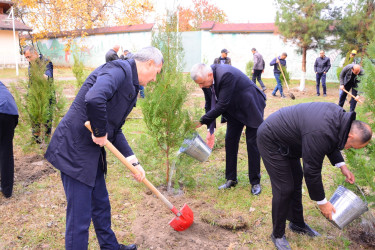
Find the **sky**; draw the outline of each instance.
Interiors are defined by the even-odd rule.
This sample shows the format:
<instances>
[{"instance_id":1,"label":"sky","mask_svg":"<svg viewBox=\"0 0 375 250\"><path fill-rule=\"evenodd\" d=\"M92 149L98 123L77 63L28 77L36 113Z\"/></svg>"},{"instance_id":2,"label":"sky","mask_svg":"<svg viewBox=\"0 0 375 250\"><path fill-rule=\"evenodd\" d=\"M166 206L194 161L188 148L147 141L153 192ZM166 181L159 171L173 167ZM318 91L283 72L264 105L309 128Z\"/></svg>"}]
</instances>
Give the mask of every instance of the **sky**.
<instances>
[{"instance_id":1,"label":"sky","mask_svg":"<svg viewBox=\"0 0 375 250\"><path fill-rule=\"evenodd\" d=\"M274 4L274 0L207 0L211 3L224 10L227 15L228 22L233 23L273 23L275 20L276 9ZM167 7L172 8L178 1L182 6L186 6L192 5L192 0L154 0L155 9L157 13L163 13Z\"/></svg>"}]
</instances>

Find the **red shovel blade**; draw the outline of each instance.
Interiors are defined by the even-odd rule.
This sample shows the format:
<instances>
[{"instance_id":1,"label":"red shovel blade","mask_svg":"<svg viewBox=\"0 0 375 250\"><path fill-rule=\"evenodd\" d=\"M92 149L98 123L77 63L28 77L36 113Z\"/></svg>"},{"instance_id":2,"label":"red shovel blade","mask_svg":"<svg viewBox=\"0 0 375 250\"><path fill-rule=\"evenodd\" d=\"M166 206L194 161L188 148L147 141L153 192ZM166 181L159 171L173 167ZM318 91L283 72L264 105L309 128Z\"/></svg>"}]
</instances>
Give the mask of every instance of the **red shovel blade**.
<instances>
[{"instance_id":1,"label":"red shovel blade","mask_svg":"<svg viewBox=\"0 0 375 250\"><path fill-rule=\"evenodd\" d=\"M190 227L193 222L194 218L193 212L186 203L184 205L180 211L179 211L174 207L171 209L174 214L175 212L176 216L176 217L172 219L169 223L169 224L174 230L179 231L183 231Z\"/></svg>"}]
</instances>

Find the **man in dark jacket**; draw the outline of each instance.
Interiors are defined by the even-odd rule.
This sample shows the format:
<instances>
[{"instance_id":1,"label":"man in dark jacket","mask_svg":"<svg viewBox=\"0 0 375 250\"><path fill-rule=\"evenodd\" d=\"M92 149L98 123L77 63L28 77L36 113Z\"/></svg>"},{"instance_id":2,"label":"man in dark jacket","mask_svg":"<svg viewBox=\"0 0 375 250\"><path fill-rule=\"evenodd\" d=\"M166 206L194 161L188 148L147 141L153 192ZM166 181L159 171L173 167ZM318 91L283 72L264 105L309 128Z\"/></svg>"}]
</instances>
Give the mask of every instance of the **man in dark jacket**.
<instances>
[{"instance_id":1,"label":"man in dark jacket","mask_svg":"<svg viewBox=\"0 0 375 250\"><path fill-rule=\"evenodd\" d=\"M221 56L219 58L215 58L214 60L214 64L227 64L231 65L231 59L226 55L230 52L226 49L222 49L221 52Z\"/></svg>"},{"instance_id":2,"label":"man in dark jacket","mask_svg":"<svg viewBox=\"0 0 375 250\"><path fill-rule=\"evenodd\" d=\"M227 128L225 140L226 158L226 183L218 188L221 189L228 189L237 184L237 158L240 138L244 126L246 126L246 140L248 156L249 177L252 187L251 192L255 195L259 195L261 191L260 180L260 158L258 149L256 143L256 135L258 126L263 122L263 118L266 98L264 94L246 75L236 68L229 65L219 65L215 64L210 66L203 64L197 64L192 67L191 74L191 78L204 90L206 105L205 103L206 114L201 117L199 127L204 123L211 128L206 138L209 143L214 141L214 127L215 121L218 116L223 115L227 120Z\"/></svg>"},{"instance_id":3,"label":"man in dark jacket","mask_svg":"<svg viewBox=\"0 0 375 250\"><path fill-rule=\"evenodd\" d=\"M314 66L314 71L316 74L316 82L317 96L320 96L320 79L322 83L323 92L323 96L326 96L326 74L330 68L331 66L330 62L330 58L326 57L325 55L325 51L323 50L320 51L320 55L316 60Z\"/></svg>"},{"instance_id":4,"label":"man in dark jacket","mask_svg":"<svg viewBox=\"0 0 375 250\"><path fill-rule=\"evenodd\" d=\"M258 129L257 144L265 166L271 181L273 198L272 203L272 211L273 231L271 236L272 240L278 249L291 249L285 237L285 230L286 220L290 221L289 228L294 232L305 234L313 237L321 235L306 224L303 217L302 196L302 180L304 175L307 188L311 199L317 201L320 209L325 217L332 219L332 214L335 210L331 203L326 200L323 186L321 173L324 156L328 157L333 166L339 167L347 182L354 183L354 176L348 169L340 152L343 149L353 148L357 149L365 147L371 139L372 135L371 128L365 123L355 120L355 113L351 112L347 113L340 107L334 103L318 102L314 103L305 103L283 108L270 115ZM303 170L301 166L300 157L303 162Z\"/></svg>"},{"instance_id":5,"label":"man in dark jacket","mask_svg":"<svg viewBox=\"0 0 375 250\"><path fill-rule=\"evenodd\" d=\"M1 187L0 189L5 197L7 198L11 197L13 189L14 177L14 168L13 145L14 132L18 122L18 110L14 98L2 82L0 80L0 169Z\"/></svg>"},{"instance_id":6,"label":"man in dark jacket","mask_svg":"<svg viewBox=\"0 0 375 250\"><path fill-rule=\"evenodd\" d=\"M351 88L352 90L352 94L357 97L357 89L359 81L357 77L363 75L363 69L357 64L350 64L346 66L345 66L341 72L340 75L340 89L339 106L343 107L346 99L347 95L348 94L341 90L345 88L349 93ZM350 112L354 112L358 100L358 96L357 98L351 98L350 103Z\"/></svg>"},{"instance_id":7,"label":"man in dark jacket","mask_svg":"<svg viewBox=\"0 0 375 250\"><path fill-rule=\"evenodd\" d=\"M55 131L45 155L46 159L55 167L61 171L61 176L67 200L67 211L65 245L66 249L88 249L88 230L92 219L101 249L136 249L135 245L127 246L119 245L111 228L110 205L104 177L107 171L106 156L104 146L108 140L139 170L140 174L135 176L136 180L141 181L144 177L144 171L129 145L121 129L127 116L135 106L140 85L146 86L150 82L156 80L156 76L161 70L163 59L161 52L153 47L146 47L134 54L132 59L112 61L97 68L88 76L67 113L62 120ZM93 133L89 132L84 125L85 121L90 121Z\"/></svg>"},{"instance_id":8,"label":"man in dark jacket","mask_svg":"<svg viewBox=\"0 0 375 250\"><path fill-rule=\"evenodd\" d=\"M252 81L256 84L256 79L258 79L258 81L261 86L263 91L267 90L264 84L261 79L261 75L264 71L265 65L265 63L261 54L257 52L255 48L252 48L253 57L253 61L254 63L252 71L253 75L252 77Z\"/></svg>"},{"instance_id":9,"label":"man in dark jacket","mask_svg":"<svg viewBox=\"0 0 375 250\"><path fill-rule=\"evenodd\" d=\"M45 67L44 78L48 80L51 85L53 84L53 65L51 61L46 58L41 54L38 54L37 50L33 46L29 45L24 48L23 52L25 57L29 62L28 70L29 80L29 85L33 84L31 77L33 75L31 71L32 71L33 65L39 68L41 67ZM51 137L52 125L52 116L53 112L52 108L52 104L55 100L55 92L50 93L49 106L48 118L45 124L40 124L32 123L32 132L34 139L36 143L41 143L42 139L41 136L41 126L45 126L45 134L47 137Z\"/></svg>"},{"instance_id":10,"label":"man in dark jacket","mask_svg":"<svg viewBox=\"0 0 375 250\"><path fill-rule=\"evenodd\" d=\"M277 82L277 84L275 88L272 93L273 96L276 96L277 91L279 90L282 98L285 98L285 94L284 96L283 91L282 84L280 79L281 71L282 69L279 68L279 64L286 67L286 61L287 53L283 52L281 56L275 58L270 62L270 66L274 66L274 75Z\"/></svg>"},{"instance_id":11,"label":"man in dark jacket","mask_svg":"<svg viewBox=\"0 0 375 250\"><path fill-rule=\"evenodd\" d=\"M106 53L105 58L106 62L112 61L115 60L120 59L117 53L118 53L118 52L120 48L120 46L118 45L116 45Z\"/></svg>"}]
</instances>

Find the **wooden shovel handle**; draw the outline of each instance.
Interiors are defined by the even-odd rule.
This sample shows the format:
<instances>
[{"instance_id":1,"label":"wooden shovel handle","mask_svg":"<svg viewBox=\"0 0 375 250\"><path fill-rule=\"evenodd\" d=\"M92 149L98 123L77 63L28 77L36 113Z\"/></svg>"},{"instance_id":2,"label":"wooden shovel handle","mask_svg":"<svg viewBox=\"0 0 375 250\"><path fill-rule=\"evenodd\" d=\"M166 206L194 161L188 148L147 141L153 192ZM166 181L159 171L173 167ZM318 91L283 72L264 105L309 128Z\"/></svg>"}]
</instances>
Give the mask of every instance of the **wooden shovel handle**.
<instances>
[{"instance_id":1,"label":"wooden shovel handle","mask_svg":"<svg viewBox=\"0 0 375 250\"><path fill-rule=\"evenodd\" d=\"M353 95L344 88L342 90L352 97L352 98L356 99L356 96ZM358 102L363 103L362 101L358 99Z\"/></svg>"},{"instance_id":2,"label":"wooden shovel handle","mask_svg":"<svg viewBox=\"0 0 375 250\"><path fill-rule=\"evenodd\" d=\"M121 153L108 139L105 147L111 151L133 174L138 174L139 172ZM142 182L160 199L167 205L169 209L172 209L174 206L157 190L153 184L149 182L145 177ZM91 126L89 121L86 121L85 124L86 128L87 128L92 132Z\"/></svg>"}]
</instances>

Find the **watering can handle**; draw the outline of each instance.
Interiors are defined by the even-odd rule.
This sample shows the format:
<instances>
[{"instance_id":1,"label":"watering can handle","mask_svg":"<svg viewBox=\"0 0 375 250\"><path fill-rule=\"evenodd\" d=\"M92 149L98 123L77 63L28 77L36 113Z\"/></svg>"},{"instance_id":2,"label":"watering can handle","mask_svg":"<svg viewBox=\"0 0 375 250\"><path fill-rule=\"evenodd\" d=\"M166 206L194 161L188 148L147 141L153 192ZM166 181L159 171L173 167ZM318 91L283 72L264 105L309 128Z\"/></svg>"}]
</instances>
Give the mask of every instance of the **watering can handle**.
<instances>
[{"instance_id":1,"label":"watering can handle","mask_svg":"<svg viewBox=\"0 0 375 250\"><path fill-rule=\"evenodd\" d=\"M368 203L366 197L360 187L355 183L353 183L357 188L360 192L364 198L366 203Z\"/></svg>"}]
</instances>

